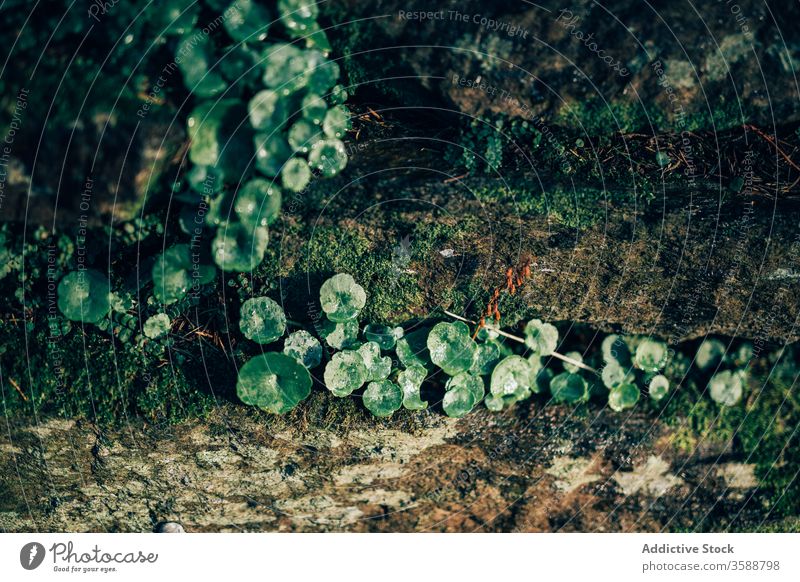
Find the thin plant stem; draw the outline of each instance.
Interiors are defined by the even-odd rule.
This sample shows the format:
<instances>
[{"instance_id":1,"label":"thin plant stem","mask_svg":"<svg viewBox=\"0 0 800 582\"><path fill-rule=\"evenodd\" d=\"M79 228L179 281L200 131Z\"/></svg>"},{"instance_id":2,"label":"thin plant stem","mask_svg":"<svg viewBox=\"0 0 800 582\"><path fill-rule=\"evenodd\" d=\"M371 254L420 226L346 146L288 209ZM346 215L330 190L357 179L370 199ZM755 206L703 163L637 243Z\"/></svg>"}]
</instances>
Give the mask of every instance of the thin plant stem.
<instances>
[{"instance_id":1,"label":"thin plant stem","mask_svg":"<svg viewBox=\"0 0 800 582\"><path fill-rule=\"evenodd\" d=\"M554 351L550 355L558 359L598 375L601 375L599 371L579 361L567 356ZM483 327L497 333L502 336L520 343L525 344L525 339L521 337L506 332L490 324L484 324ZM462 317L446 310L442 310L446 314L453 318L466 323L477 325L477 322Z\"/></svg>"}]
</instances>

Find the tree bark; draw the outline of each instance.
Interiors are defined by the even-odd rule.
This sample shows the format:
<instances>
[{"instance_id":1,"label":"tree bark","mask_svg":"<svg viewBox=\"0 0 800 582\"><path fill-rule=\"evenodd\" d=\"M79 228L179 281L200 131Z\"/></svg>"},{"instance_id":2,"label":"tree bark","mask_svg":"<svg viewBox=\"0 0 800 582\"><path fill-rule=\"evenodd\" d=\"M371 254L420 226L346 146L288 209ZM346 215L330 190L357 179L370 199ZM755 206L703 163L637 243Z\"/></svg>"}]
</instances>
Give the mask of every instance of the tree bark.
<instances>
[{"instance_id":1,"label":"tree bark","mask_svg":"<svg viewBox=\"0 0 800 582\"><path fill-rule=\"evenodd\" d=\"M705 529L745 527L764 518L752 466L732 461L727 445L700 444L691 455L678 452L672 441L675 432L647 413L617 414L601 408L582 411L530 402L499 415L481 411L457 421L435 413L400 414L387 421L372 420L356 410L347 423L325 421L325 414L312 419L302 409L282 419L225 404L208 418L163 428L135 424L107 432L85 421L51 419L35 424L9 426L0 446L0 528L5 531L152 531L163 521L177 521L189 532L206 531L652 531L693 527L702 522ZM315 404L327 405L328 395L315 393ZM346 402L338 399L330 407L346 407Z\"/></svg>"}]
</instances>

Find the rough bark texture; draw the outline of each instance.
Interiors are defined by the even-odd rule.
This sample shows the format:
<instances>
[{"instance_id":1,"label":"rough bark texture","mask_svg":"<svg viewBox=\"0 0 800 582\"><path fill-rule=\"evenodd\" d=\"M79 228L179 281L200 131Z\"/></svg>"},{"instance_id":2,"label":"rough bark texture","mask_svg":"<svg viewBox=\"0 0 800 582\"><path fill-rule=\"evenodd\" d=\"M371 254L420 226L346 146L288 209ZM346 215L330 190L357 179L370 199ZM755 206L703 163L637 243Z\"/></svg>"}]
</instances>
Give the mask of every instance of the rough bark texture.
<instances>
[{"instance_id":1,"label":"rough bark texture","mask_svg":"<svg viewBox=\"0 0 800 582\"><path fill-rule=\"evenodd\" d=\"M647 204L618 195L621 189L546 183L541 175L510 172L498 178L472 177L450 180L436 168L440 158L423 154L427 139L371 142L353 158L346 180L325 187L330 193L302 218L310 228L280 241L283 275L306 277L293 262L309 253L321 236L316 232L325 227L359 234L371 242L369 256L388 256L406 238L411 259L404 267L423 298L403 305L404 311L373 313L374 318L401 321L429 315L435 306L477 312L493 288L504 284L506 268L531 261L534 276L517 295L504 297L504 326L533 315L552 321L580 321L602 329L661 336L674 343L712 333L785 343L800 338L795 322L800 310L800 296L795 292L800 268L800 211L796 203L673 184L661 185L655 200ZM413 234L421 225L439 228L445 233L432 246L424 246ZM388 280L366 280L371 297L398 293ZM288 300L297 304L300 316L308 301L315 301L313 284L307 297L305 282ZM524 204L535 199L543 211L527 211ZM329 269L354 267L335 263Z\"/></svg>"},{"instance_id":2,"label":"rough bark texture","mask_svg":"<svg viewBox=\"0 0 800 582\"><path fill-rule=\"evenodd\" d=\"M499 416L482 411L459 421L425 413L382 422L362 418L344 428L341 423L309 422L300 413L283 420L268 419L238 407L222 406L208 419L166 428L144 427L134 424L117 431L101 432L89 422L51 419L35 425L9 427L0 445L0 530L11 531L152 531L160 521L177 521L190 531L652 531L688 528L713 529L759 525L767 514L758 494L752 466L736 462L727 456L727 445L700 443L694 455L676 453L672 430L645 414L622 415L599 409L581 413L566 408L531 404Z\"/></svg>"}]
</instances>

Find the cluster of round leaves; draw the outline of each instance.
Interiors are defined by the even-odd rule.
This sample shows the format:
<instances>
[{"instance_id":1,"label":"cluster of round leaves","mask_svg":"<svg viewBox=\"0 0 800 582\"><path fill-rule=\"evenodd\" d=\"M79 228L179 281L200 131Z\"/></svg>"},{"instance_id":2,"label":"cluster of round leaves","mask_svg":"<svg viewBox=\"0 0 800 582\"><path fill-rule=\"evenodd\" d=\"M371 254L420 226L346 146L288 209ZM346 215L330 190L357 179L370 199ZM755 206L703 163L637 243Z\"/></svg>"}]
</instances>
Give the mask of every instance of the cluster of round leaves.
<instances>
[{"instance_id":1,"label":"cluster of round leaves","mask_svg":"<svg viewBox=\"0 0 800 582\"><path fill-rule=\"evenodd\" d=\"M239 0L229 3L204 0L219 14L220 30L196 27L195 5L185 0L169 2L182 25L174 29L176 59L186 86L198 102L187 119L190 144L189 155L191 166L186 176L190 191L180 196L187 203L181 212L181 227L191 235L199 225L217 229L209 255L222 271L247 272L262 262L268 244L268 228L279 216L284 191L302 192L316 174L326 178L336 175L348 164L342 137L350 127L350 114L343 105L348 93L337 83L341 72L337 63L328 59L330 45L324 31L317 26L318 4L312 0Z\"/></svg>"},{"instance_id":2,"label":"cluster of round leaves","mask_svg":"<svg viewBox=\"0 0 800 582\"><path fill-rule=\"evenodd\" d=\"M612 333L604 339L601 346L603 365L601 369L601 379L604 386L608 391L608 406L616 411L621 411L635 406L640 400L642 388L649 387L650 397L657 402L663 399L669 392L669 381L661 372L666 366L669 360L669 350L666 343L648 338L634 337L624 337Z\"/></svg>"},{"instance_id":3,"label":"cluster of round leaves","mask_svg":"<svg viewBox=\"0 0 800 582\"><path fill-rule=\"evenodd\" d=\"M240 368L237 381L237 395L245 403L273 413L281 414L289 411L311 394L312 379L308 369L318 366L322 357L322 345L310 333L300 330L289 334L284 343L283 352L265 352L249 360ZM240 307L239 329L246 338L261 345L272 344L285 335L287 327L287 321L283 308L270 297L255 297L245 301Z\"/></svg>"},{"instance_id":4,"label":"cluster of round leaves","mask_svg":"<svg viewBox=\"0 0 800 582\"><path fill-rule=\"evenodd\" d=\"M58 306L61 312L68 320L96 324L100 329L112 331L121 341L128 341L139 328L139 319L128 312L133 303L129 298L125 299L113 291L108 277L94 269L82 269L68 273L63 277L57 288ZM146 319L141 327L140 341L156 340L169 334L172 322L167 313L156 313ZM175 282L163 281L163 286L168 287Z\"/></svg>"},{"instance_id":5,"label":"cluster of round leaves","mask_svg":"<svg viewBox=\"0 0 800 582\"><path fill-rule=\"evenodd\" d=\"M668 377L689 383L705 382L710 396L715 402L723 406L733 406L740 402L746 386L747 375L746 368L753 354L752 345L744 342L735 352L729 352L724 344L718 339L706 339L700 345L693 362L683 354L673 352L661 341L636 336L623 338L617 334L605 337L602 346L604 365L601 371L603 384L609 389L608 401L611 408L615 410L630 408L638 402L641 390L646 388L651 400L661 402L669 393L671 384Z\"/></svg>"},{"instance_id":6,"label":"cluster of round leaves","mask_svg":"<svg viewBox=\"0 0 800 582\"><path fill-rule=\"evenodd\" d=\"M554 402L576 404L588 401L592 394L606 394L609 407L617 412L636 406L645 388L653 401L660 402L670 393L670 377L685 377L692 363L684 356L672 353L664 342L638 336L609 335L603 340L600 352L603 363L597 376L582 369L583 356L577 352L568 353L561 372L555 375L551 362L558 344L558 329L535 318L525 325L525 354L516 354L492 329L482 328L473 336L464 322L444 322L411 331L380 325L368 325L361 331L357 318L367 301L366 291L348 274L336 274L321 285L319 301L327 319L317 328L321 339L336 351L326 363L323 375L326 387L337 397L348 397L365 386L363 404L377 417L387 417L399 409L422 410L429 406L420 393L424 382L439 371L447 376L442 406L447 415L456 418L466 415L482 401L489 410L499 411L536 394L549 394ZM279 414L288 411L309 395L312 382L309 370L322 364L322 343L308 331L298 330L286 337L282 354L266 353L248 361L240 371L236 389L242 401ZM744 344L732 354L721 341L709 338L699 346L694 363L699 374L705 374L709 396L720 405L733 406L741 401L746 385L746 367L753 355L752 345ZM70 272L58 286L58 307L71 320L98 323L110 312L113 297L108 279L96 270ZM240 329L245 338L262 345L274 343L286 334L287 321L282 307L269 297L254 297L241 304ZM192 286L191 271L203 271L191 263L188 246L178 245L164 253L154 267L157 294L164 302ZM168 333L171 322L167 314L158 314L145 321L144 334L153 340ZM395 370L392 350L403 368Z\"/></svg>"},{"instance_id":7,"label":"cluster of round leaves","mask_svg":"<svg viewBox=\"0 0 800 582\"><path fill-rule=\"evenodd\" d=\"M729 351L727 346L720 340L712 338L703 341L699 347L695 357L695 367L709 377L707 385L708 393L713 400L722 406L734 406L741 401L746 387L747 373L747 367L753 356L753 348L751 343L743 343L735 351Z\"/></svg>"}]
</instances>

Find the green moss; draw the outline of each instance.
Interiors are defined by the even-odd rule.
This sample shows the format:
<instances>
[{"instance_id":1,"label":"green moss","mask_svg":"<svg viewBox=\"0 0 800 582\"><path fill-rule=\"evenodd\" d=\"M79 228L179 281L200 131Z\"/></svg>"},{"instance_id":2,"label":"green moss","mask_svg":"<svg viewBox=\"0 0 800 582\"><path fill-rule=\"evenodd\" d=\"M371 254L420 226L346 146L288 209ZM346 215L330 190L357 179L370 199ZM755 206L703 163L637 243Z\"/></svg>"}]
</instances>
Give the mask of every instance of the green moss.
<instances>
[{"instance_id":1,"label":"green moss","mask_svg":"<svg viewBox=\"0 0 800 582\"><path fill-rule=\"evenodd\" d=\"M796 443L798 436L794 431L800 424L800 395L793 387L797 372L797 346L786 350L784 356L778 360L773 371L768 362L763 361L753 370L749 384L751 392L744 406L720 407L711 400L700 385L692 383L678 388L665 411L666 420L677 428L672 445L683 454L691 454L701 445L731 445L736 456L756 465L756 475L759 479L759 494L765 498L765 504L774 518L795 515L800 511L800 485L796 478L800 455Z\"/></svg>"},{"instance_id":2,"label":"green moss","mask_svg":"<svg viewBox=\"0 0 800 582\"><path fill-rule=\"evenodd\" d=\"M182 366L173 360L172 365L160 357L120 344L101 332L87 328L83 333L78 325L62 336L50 339L50 333L41 322L28 331L28 342L40 348L29 352L30 361L23 358L4 358L3 375L8 382L14 380L21 392L7 388L3 396L5 408L11 415L50 415L69 418L86 417L102 424L123 422L134 417L142 417L154 422L175 422L187 417L201 416L213 407L214 401L210 394L200 391L190 382ZM0 325L7 353L25 353L25 335L22 327L4 320ZM36 371L32 378L28 370Z\"/></svg>"},{"instance_id":3,"label":"green moss","mask_svg":"<svg viewBox=\"0 0 800 582\"><path fill-rule=\"evenodd\" d=\"M564 105L553 121L555 125L575 128L585 136L595 136L606 135L617 132L628 133L639 130L645 130L650 131L651 126L658 127L663 123L664 117L660 111L654 109L644 110L639 104L624 102L607 102L598 96L584 100L571 102Z\"/></svg>"},{"instance_id":4,"label":"green moss","mask_svg":"<svg viewBox=\"0 0 800 582\"><path fill-rule=\"evenodd\" d=\"M361 316L363 320L391 323L397 323L408 319L410 306L419 305L421 299L415 278L397 268L390 245L379 245L373 242L364 234L356 230L327 227L314 230L305 248L301 252L302 257L286 275L293 275L304 279L307 275L316 280L338 272L350 273L358 281L363 283L369 297L369 301Z\"/></svg>"}]
</instances>

